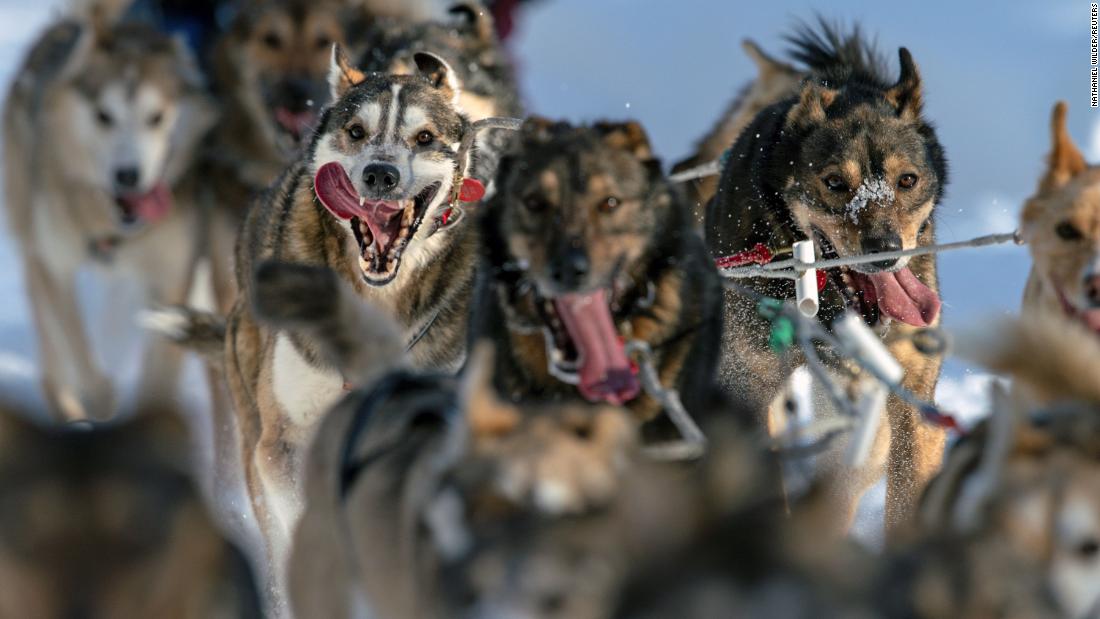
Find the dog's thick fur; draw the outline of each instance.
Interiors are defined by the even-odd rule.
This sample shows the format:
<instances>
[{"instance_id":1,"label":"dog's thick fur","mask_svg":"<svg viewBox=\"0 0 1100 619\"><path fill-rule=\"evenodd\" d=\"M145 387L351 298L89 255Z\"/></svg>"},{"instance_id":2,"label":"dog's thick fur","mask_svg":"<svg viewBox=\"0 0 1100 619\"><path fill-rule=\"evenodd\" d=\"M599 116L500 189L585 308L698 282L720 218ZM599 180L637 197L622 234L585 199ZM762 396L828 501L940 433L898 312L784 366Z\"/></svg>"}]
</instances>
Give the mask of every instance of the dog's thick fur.
<instances>
[{"instance_id":1,"label":"dog's thick fur","mask_svg":"<svg viewBox=\"0 0 1100 619\"><path fill-rule=\"evenodd\" d=\"M1095 332L1100 331L1100 251L1096 248L1100 239L1100 168L1088 165L1069 135L1066 125L1067 105L1059 101L1052 113L1052 147L1047 168L1034 195L1026 202L1022 212L1020 232L1030 251L1033 263L1023 298L1023 311L1027 316L1040 320L1056 320L1060 317L1082 323Z\"/></svg>"},{"instance_id":2,"label":"dog's thick fur","mask_svg":"<svg viewBox=\"0 0 1100 619\"><path fill-rule=\"evenodd\" d=\"M1038 571L1064 616L1090 617L1100 606L1100 488L1098 483L1100 447L1100 346L1083 327L1056 319L997 322L985 335L960 341L960 353L1014 379L1013 395L994 398L993 416L950 450L941 473L929 485L921 502L920 521L923 529L990 540L985 547L978 547L972 553L991 553L994 546L1009 547L1018 555L1017 562Z\"/></svg>"},{"instance_id":3,"label":"dog's thick fur","mask_svg":"<svg viewBox=\"0 0 1100 619\"><path fill-rule=\"evenodd\" d=\"M466 220L436 230L435 225L449 197L456 163L455 149L468 123L452 106L456 93L446 65L435 56L423 55L421 73L414 76L365 75L349 66L341 52L334 50L331 77L334 104L323 113L310 148L248 214L238 245L237 275L242 292L228 318L224 354L228 385L235 405L248 487L278 570L301 506L298 490L299 462L323 413L342 395L346 377L325 358L314 334L307 329L286 329L264 323L256 310L279 305L267 297L290 301L295 295L279 295L284 279L258 267L268 259L327 267L335 273L324 292L305 294L334 296L333 303L347 307L369 301L401 331L398 339L409 344L409 360L417 368L454 372L464 359L467 311L476 260L475 228ZM388 192L401 203L407 221L398 240L382 247L383 257L371 263L366 258L367 225L358 219L340 219L320 202L313 183L320 167L334 163L352 177L355 192L377 198L364 180L366 168L380 161L399 164L402 183ZM429 146L417 141L426 132L436 137ZM389 269L380 281L377 266Z\"/></svg>"},{"instance_id":4,"label":"dog's thick fur","mask_svg":"<svg viewBox=\"0 0 1100 619\"><path fill-rule=\"evenodd\" d=\"M76 273L82 266L95 265L138 281L148 303L183 303L198 254L199 213L179 201L163 210L143 210L134 203L166 205L180 189L178 179L191 160L193 147L212 119L193 60L182 44L144 26L68 19L51 26L33 46L8 93L4 113L4 187L9 226L19 248L36 325L44 392L57 419L82 419L94 414L114 414L114 387L99 365L84 327L76 296ZM154 341L147 349L138 402L173 392L181 354Z\"/></svg>"},{"instance_id":5,"label":"dog's thick fur","mask_svg":"<svg viewBox=\"0 0 1100 619\"><path fill-rule=\"evenodd\" d=\"M360 63L364 71L409 74L415 69L413 55L418 52L429 52L441 57L453 68L461 90L458 106L472 123L493 116L520 117L523 111L517 84L511 64L497 37L490 11L476 2L454 4L449 8L446 18L427 21L411 21L403 19L376 19L363 38L370 44ZM509 141L511 132L498 129L479 135L469 173L488 184L493 180L499 157Z\"/></svg>"},{"instance_id":6,"label":"dog's thick fur","mask_svg":"<svg viewBox=\"0 0 1100 619\"><path fill-rule=\"evenodd\" d=\"M792 39L797 49L795 57L811 69L799 95L766 108L740 135L707 213L706 240L714 257L732 255L762 243L773 250L789 248L794 241L813 238L825 254L850 255L933 243L934 235L932 212L946 185L946 161L933 129L921 116L921 81L908 50L900 49L901 77L893 85L868 45L857 36L846 38L823 24L823 36L807 29ZM935 257L923 256L884 265L860 267L872 276L843 269L832 271L821 297L820 318L828 324L851 306L861 311L872 326L883 331L886 344L905 369L902 386L931 401L939 371L940 359L923 356L911 344L912 327L896 320L885 329L883 305L863 302L865 292L856 292L852 277L895 277L884 273L912 271L917 286L936 288ZM793 369L768 349L769 324L757 314L754 299L727 290L720 380L738 401L763 414ZM887 459L888 479L887 524L892 527L906 520L918 492L939 465L945 433L923 423L916 409L891 396L884 432L889 434L889 457L877 450L876 458ZM783 299L795 296L793 282L776 280L740 280L761 295ZM938 301L932 310L925 304L913 322L938 322ZM852 509L863 489L855 489L848 509Z\"/></svg>"},{"instance_id":7,"label":"dog's thick fur","mask_svg":"<svg viewBox=\"0 0 1100 619\"><path fill-rule=\"evenodd\" d=\"M501 392L512 398L541 398L577 393L577 388L555 377L548 349L548 337L564 362L570 354L583 357L553 303L567 296L606 288L611 323L620 339L645 341L651 348L662 385L678 389L689 411L696 410L707 397L712 384L720 329L720 283L679 193L664 178L641 127L635 123L600 123L590 127L576 127L535 118L527 121L515 145L502 159L497 181L498 193L488 202L483 223L487 275L480 293L475 332L494 341L499 352L493 378ZM643 420L651 420L661 411L657 401L643 394L629 404Z\"/></svg>"},{"instance_id":8,"label":"dog's thick fur","mask_svg":"<svg viewBox=\"0 0 1100 619\"><path fill-rule=\"evenodd\" d=\"M122 619L157 617L185 619L228 618L257 618L261 616L259 594L248 561L239 549L224 538L211 519L189 477L191 445L182 423L168 414L150 414L124 424L94 429L41 429L4 412L0 424L0 577L6 585L0 591L0 617L112 617Z\"/></svg>"},{"instance_id":9,"label":"dog's thick fur","mask_svg":"<svg viewBox=\"0 0 1100 619\"><path fill-rule=\"evenodd\" d=\"M726 150L732 146L743 130L764 108L790 97L797 93L805 74L792 66L768 55L752 40L747 39L742 42L743 49L757 67L758 74L754 80L742 89L723 112L719 119L704 137L696 145L694 154L673 166L673 173L718 160ZM718 188L719 176L713 175L687 182L685 192L700 224L704 219L705 207Z\"/></svg>"}]
</instances>

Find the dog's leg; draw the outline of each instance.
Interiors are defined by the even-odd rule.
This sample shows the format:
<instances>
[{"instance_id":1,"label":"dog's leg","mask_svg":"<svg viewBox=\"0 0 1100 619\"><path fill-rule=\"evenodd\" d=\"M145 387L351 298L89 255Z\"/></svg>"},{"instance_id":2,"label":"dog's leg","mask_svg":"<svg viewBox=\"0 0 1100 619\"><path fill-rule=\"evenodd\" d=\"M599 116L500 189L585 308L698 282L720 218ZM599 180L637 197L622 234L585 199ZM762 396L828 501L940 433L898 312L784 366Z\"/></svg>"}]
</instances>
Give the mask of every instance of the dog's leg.
<instances>
[{"instance_id":1,"label":"dog's leg","mask_svg":"<svg viewBox=\"0 0 1100 619\"><path fill-rule=\"evenodd\" d=\"M946 440L946 431L924 422L919 411L892 394L887 405L890 435L889 453L887 467L887 487L885 517L888 535L895 535L911 522L921 492L930 479L940 467ZM926 356L915 349L910 338L913 329L895 324L896 337L889 338L888 348L905 369L902 386L925 401L933 401L942 361L940 357Z\"/></svg>"},{"instance_id":2,"label":"dog's leg","mask_svg":"<svg viewBox=\"0 0 1100 619\"><path fill-rule=\"evenodd\" d=\"M112 385L95 362L85 331L76 297L75 277L72 273L54 274L41 259L32 254L26 254L24 262L26 283L35 319L44 393L52 410L60 421L71 421L83 419L106 419L114 414L114 397Z\"/></svg>"}]
</instances>

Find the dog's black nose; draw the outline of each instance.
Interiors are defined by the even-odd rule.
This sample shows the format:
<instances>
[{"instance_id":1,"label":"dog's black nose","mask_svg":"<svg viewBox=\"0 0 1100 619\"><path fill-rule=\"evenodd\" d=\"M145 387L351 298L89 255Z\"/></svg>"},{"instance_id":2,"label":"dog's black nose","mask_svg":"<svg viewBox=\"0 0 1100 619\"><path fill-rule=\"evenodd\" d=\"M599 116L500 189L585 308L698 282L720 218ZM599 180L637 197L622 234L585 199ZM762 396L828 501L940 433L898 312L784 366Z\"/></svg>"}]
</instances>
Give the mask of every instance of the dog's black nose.
<instances>
[{"instance_id":1,"label":"dog's black nose","mask_svg":"<svg viewBox=\"0 0 1100 619\"><path fill-rule=\"evenodd\" d=\"M572 247L561 252L551 260L549 267L549 274L552 280L568 291L580 286L589 269L589 261L583 249Z\"/></svg>"},{"instance_id":2,"label":"dog's black nose","mask_svg":"<svg viewBox=\"0 0 1100 619\"><path fill-rule=\"evenodd\" d=\"M363 174L363 180L368 190L372 190L379 193L389 191L395 188L398 184L400 180L400 173L395 166L387 164L372 164L365 167Z\"/></svg>"},{"instance_id":3,"label":"dog's black nose","mask_svg":"<svg viewBox=\"0 0 1100 619\"><path fill-rule=\"evenodd\" d=\"M898 251L902 249L902 242L900 236L896 233L892 233L870 236L866 236L862 239L861 246L863 253L868 254ZM897 263L898 259L889 259L871 263L870 266L883 270L893 268Z\"/></svg>"},{"instance_id":4,"label":"dog's black nose","mask_svg":"<svg viewBox=\"0 0 1100 619\"><path fill-rule=\"evenodd\" d=\"M1087 302L1093 307L1100 307L1100 275L1090 275L1085 278L1084 292Z\"/></svg>"},{"instance_id":5,"label":"dog's black nose","mask_svg":"<svg viewBox=\"0 0 1100 619\"><path fill-rule=\"evenodd\" d=\"M134 167L127 167L123 168L118 168L115 172L115 182L118 187L124 189L132 189L137 186L140 178L140 174L138 168Z\"/></svg>"}]
</instances>

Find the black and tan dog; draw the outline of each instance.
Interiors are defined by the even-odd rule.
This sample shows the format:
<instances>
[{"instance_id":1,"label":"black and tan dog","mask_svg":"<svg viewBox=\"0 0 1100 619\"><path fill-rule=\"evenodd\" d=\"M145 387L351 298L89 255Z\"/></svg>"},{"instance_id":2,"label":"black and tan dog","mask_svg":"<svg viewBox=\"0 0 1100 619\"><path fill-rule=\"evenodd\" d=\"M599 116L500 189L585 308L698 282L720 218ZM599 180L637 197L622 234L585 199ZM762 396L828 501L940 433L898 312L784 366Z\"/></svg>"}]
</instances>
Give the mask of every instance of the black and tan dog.
<instances>
[{"instance_id":1,"label":"black and tan dog","mask_svg":"<svg viewBox=\"0 0 1100 619\"><path fill-rule=\"evenodd\" d=\"M190 442L181 422L170 416L152 414L137 421L90 430L40 428L6 413L0 416L0 578L5 584L0 593L0 617L116 617L121 619L156 618L262 617L252 570L244 556L216 527L189 478Z\"/></svg>"},{"instance_id":2,"label":"black and tan dog","mask_svg":"<svg viewBox=\"0 0 1100 619\"><path fill-rule=\"evenodd\" d=\"M498 192L489 202L483 220L485 254L489 272L479 298L478 333L495 341L499 351L493 380L507 397L541 398L578 392L588 400L628 404L647 421L661 411L654 399L640 393L640 385L624 349L624 340L642 340L651 347L662 385L679 390L690 412L706 395L713 379L720 328L720 283L681 198L664 177L640 126L635 123L600 123L588 128L536 119L527 121L516 144L502 159L497 181Z\"/></svg>"},{"instance_id":3,"label":"black and tan dog","mask_svg":"<svg viewBox=\"0 0 1100 619\"><path fill-rule=\"evenodd\" d=\"M922 80L907 49L899 50L901 77L892 81L871 48L859 38L845 37L823 24L823 35L807 29L791 39L796 48L795 58L806 64L811 72L797 96L775 104L760 112L734 145L715 197L707 207L706 241L714 257L736 255L760 243L775 251L804 239L816 240L819 256L844 256L905 249L934 242L933 212L947 183L945 156L932 128L922 115ZM827 324L849 308L862 312L866 322L881 333L891 352L905 368L903 386L924 399L932 400L941 360L920 355L909 338L917 328L938 324L940 303L936 288L935 260L930 255L831 270L821 294L820 318ZM791 371L768 348L769 324L757 314L754 299L727 291L720 381L741 401L763 414ZM888 460L887 522L893 526L905 520L917 493L938 466L944 443L943 432L925 424L914 408L893 397L878 445L884 447L889 432L889 457L877 448L875 457ZM756 293L781 299L794 297L794 284L777 280L744 280Z\"/></svg>"}]
</instances>

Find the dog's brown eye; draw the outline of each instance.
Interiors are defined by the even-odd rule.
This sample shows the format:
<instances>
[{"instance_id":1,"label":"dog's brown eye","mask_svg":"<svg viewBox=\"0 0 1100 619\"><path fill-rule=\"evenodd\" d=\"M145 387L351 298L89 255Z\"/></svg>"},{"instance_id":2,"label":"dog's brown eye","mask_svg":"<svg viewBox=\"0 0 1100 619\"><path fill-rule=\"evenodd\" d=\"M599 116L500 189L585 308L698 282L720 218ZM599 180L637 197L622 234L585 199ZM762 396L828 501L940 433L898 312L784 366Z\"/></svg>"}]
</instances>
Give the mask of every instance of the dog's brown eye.
<instances>
[{"instance_id":1,"label":"dog's brown eye","mask_svg":"<svg viewBox=\"0 0 1100 619\"><path fill-rule=\"evenodd\" d=\"M548 208L548 203L541 197L537 195L529 195L523 199L523 203L527 210L534 212L542 212Z\"/></svg>"},{"instance_id":2,"label":"dog's brown eye","mask_svg":"<svg viewBox=\"0 0 1100 619\"><path fill-rule=\"evenodd\" d=\"M360 125L354 125L349 127L347 131L348 134L351 139L357 141L364 139L366 135L365 129Z\"/></svg>"},{"instance_id":3,"label":"dog's brown eye","mask_svg":"<svg viewBox=\"0 0 1100 619\"><path fill-rule=\"evenodd\" d=\"M316 39L315 44L318 50L325 50L331 47L333 43L331 39L325 36L321 36Z\"/></svg>"},{"instance_id":4,"label":"dog's brown eye","mask_svg":"<svg viewBox=\"0 0 1100 619\"><path fill-rule=\"evenodd\" d=\"M904 174L899 178L898 182L898 186L905 189L909 189L915 186L918 180L917 175L909 173L911 174Z\"/></svg>"},{"instance_id":5,"label":"dog's brown eye","mask_svg":"<svg viewBox=\"0 0 1100 619\"><path fill-rule=\"evenodd\" d=\"M263 35L262 40L263 44L270 49L277 50L282 47L282 40L280 36L273 32L269 32Z\"/></svg>"},{"instance_id":6,"label":"dog's brown eye","mask_svg":"<svg viewBox=\"0 0 1100 619\"><path fill-rule=\"evenodd\" d=\"M109 113L102 109L98 109L96 113L97 122L104 127L111 127L114 123L114 119Z\"/></svg>"},{"instance_id":7,"label":"dog's brown eye","mask_svg":"<svg viewBox=\"0 0 1100 619\"><path fill-rule=\"evenodd\" d=\"M603 201L599 203L598 208L600 212L605 213L609 213L615 210L619 206L620 202L617 198L613 197L606 197Z\"/></svg>"},{"instance_id":8,"label":"dog's brown eye","mask_svg":"<svg viewBox=\"0 0 1100 619\"><path fill-rule=\"evenodd\" d=\"M434 136L430 131L424 130L417 134L416 139L417 143L422 146L430 145L434 140Z\"/></svg>"},{"instance_id":9,"label":"dog's brown eye","mask_svg":"<svg viewBox=\"0 0 1100 619\"><path fill-rule=\"evenodd\" d=\"M830 174L823 179L824 184L830 191L838 193L848 191L848 186L843 178L836 174Z\"/></svg>"},{"instance_id":10,"label":"dog's brown eye","mask_svg":"<svg viewBox=\"0 0 1100 619\"><path fill-rule=\"evenodd\" d=\"M1055 229L1056 234L1062 239L1069 241L1078 240L1082 238L1082 234L1073 224L1068 221L1062 221Z\"/></svg>"},{"instance_id":11,"label":"dog's brown eye","mask_svg":"<svg viewBox=\"0 0 1100 619\"><path fill-rule=\"evenodd\" d=\"M163 112L156 112L149 117L147 121L149 127L154 128L158 127L162 123L163 119Z\"/></svg>"},{"instance_id":12,"label":"dog's brown eye","mask_svg":"<svg viewBox=\"0 0 1100 619\"><path fill-rule=\"evenodd\" d=\"M1087 539L1079 544L1077 548L1077 553L1081 558L1090 559L1097 555L1100 550L1100 542L1093 539Z\"/></svg>"}]
</instances>

